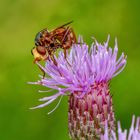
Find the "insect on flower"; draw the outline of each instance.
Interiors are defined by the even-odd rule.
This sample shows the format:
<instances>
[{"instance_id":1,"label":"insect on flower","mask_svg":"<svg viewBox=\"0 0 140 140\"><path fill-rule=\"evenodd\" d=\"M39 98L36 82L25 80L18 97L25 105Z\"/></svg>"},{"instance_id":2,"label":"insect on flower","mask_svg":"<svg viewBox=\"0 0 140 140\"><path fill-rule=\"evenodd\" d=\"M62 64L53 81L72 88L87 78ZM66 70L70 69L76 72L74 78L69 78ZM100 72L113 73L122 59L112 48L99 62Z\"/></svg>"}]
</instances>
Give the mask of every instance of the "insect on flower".
<instances>
[{"instance_id":1,"label":"insect on flower","mask_svg":"<svg viewBox=\"0 0 140 140\"><path fill-rule=\"evenodd\" d=\"M37 33L36 37L35 38L35 46L31 51L34 56L34 62L43 61L52 59L51 60L55 63L53 64L57 65L57 63L54 57L54 54L58 48L60 48L64 49L64 55L66 60L66 50L70 48L72 45L72 44L76 43L76 38L75 34L73 30L69 25L69 24L73 22L71 21L52 30L53 31L48 31L48 29L44 29Z\"/></svg>"},{"instance_id":2,"label":"insect on flower","mask_svg":"<svg viewBox=\"0 0 140 140\"><path fill-rule=\"evenodd\" d=\"M37 63L45 72L48 75L44 78L42 78L36 82L30 82L30 84L36 84L56 90L56 94L49 96L44 97L39 100L43 102L42 104L34 107L31 109L41 108L50 104L59 98L59 100L55 108L47 114L52 113L59 105L63 96L69 96L68 123L69 132L71 139L76 140L99 140L101 135L103 135L103 140L115 140L118 138L108 138L113 130L113 135L114 137L116 127L115 122L116 121L114 113L112 97L110 90L110 86L109 84L112 78L118 75L124 68L126 64L126 57L123 52L117 60L118 53L118 49L117 40L115 40L115 45L114 49L108 46L109 40L109 36L105 44L98 43L96 39L91 46L87 45L83 41L80 36L78 40L79 43L74 44L70 51L67 54L67 61L64 63L65 56L63 54L62 49L59 53L58 57L55 58L58 63L59 64L55 65L49 60L43 67L41 64ZM104 130L109 130L104 134ZM127 140L135 140L130 138ZM42 92L49 92L47 91L39 91ZM124 140L123 138L118 140ZM119 135L120 137L120 130Z\"/></svg>"}]
</instances>

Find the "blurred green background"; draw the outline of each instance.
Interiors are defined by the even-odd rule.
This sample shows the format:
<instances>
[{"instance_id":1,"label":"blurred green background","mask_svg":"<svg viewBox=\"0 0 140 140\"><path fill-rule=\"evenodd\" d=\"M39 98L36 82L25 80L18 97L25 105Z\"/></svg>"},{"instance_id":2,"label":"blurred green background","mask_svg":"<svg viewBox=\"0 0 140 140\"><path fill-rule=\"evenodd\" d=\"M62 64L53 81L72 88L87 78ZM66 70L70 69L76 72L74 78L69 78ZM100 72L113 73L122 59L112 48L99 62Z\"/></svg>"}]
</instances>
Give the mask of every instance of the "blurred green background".
<instances>
[{"instance_id":1,"label":"blurred green background","mask_svg":"<svg viewBox=\"0 0 140 140\"><path fill-rule=\"evenodd\" d=\"M65 97L59 107L55 112L48 116L47 112L51 110L55 106L56 102L55 102L49 106L42 109L33 110L29 110L29 108L39 104L38 100L39 98L47 95L47 93L38 93L38 89L45 89L40 86L28 85L27 81L35 81L39 79L37 75L41 73L37 66L33 64L33 57L31 54L31 49L34 45L34 38L36 33L40 30L46 27L52 29L69 21L74 20L73 27L77 35L80 34L84 36L84 39L89 45L92 41L91 36L94 36L101 42L105 41L109 33L111 37L110 46L113 46L115 37L118 37L119 51L119 55L123 50L128 57L127 61L127 65L124 71L118 76L111 81L111 91L113 95L114 105L117 119L121 121L123 128L129 128L133 113L137 116L140 115L140 88L139 84L140 80L140 8L140 0L120 0L116 1L106 0L66 0L22 0L1 0L0 4L0 79L0 140L68 140L67 117L67 98Z\"/></svg>"}]
</instances>

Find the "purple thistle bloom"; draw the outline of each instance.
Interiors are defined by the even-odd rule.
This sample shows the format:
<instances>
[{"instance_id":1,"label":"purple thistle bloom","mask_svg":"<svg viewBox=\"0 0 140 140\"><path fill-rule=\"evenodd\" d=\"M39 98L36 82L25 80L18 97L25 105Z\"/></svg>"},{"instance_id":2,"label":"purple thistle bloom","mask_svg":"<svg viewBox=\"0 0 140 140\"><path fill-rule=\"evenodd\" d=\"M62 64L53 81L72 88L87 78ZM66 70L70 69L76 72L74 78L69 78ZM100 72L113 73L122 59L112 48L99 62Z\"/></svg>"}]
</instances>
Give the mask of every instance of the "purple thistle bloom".
<instances>
[{"instance_id":1,"label":"purple thistle bloom","mask_svg":"<svg viewBox=\"0 0 140 140\"><path fill-rule=\"evenodd\" d=\"M63 96L69 96L69 110L68 114L69 122L69 132L72 139L90 140L99 138L102 133L103 135L106 120L108 123L108 128L110 133L110 130L115 130L115 120L112 103L112 98L110 94L109 85L109 81L123 70L126 64L126 58L123 53L121 55L119 59L117 59L118 48L117 46L117 42L115 39L115 45L114 49L108 47L109 36L107 40L103 45L98 43L96 40L90 47L84 43L80 37L79 40L80 44L74 44L71 49L69 53L67 53L67 59L65 59L62 51L60 52L58 57L55 57L56 61L58 65L54 65L53 61L47 61L45 67L43 67L38 63L37 63L39 67L45 71L47 77L43 78L37 82L29 82L32 84L37 84L57 90L58 92L54 95L40 99L40 101L44 101L45 103L33 108L40 108L45 106L51 103L59 97L61 97L57 105L50 113L56 109L60 102Z\"/></svg>"},{"instance_id":2,"label":"purple thistle bloom","mask_svg":"<svg viewBox=\"0 0 140 140\"><path fill-rule=\"evenodd\" d=\"M110 135L110 131L109 133L107 123L105 125L105 131L104 135L101 136L101 140L118 140L116 139L121 140L140 140L140 117L137 118L136 125L135 122L135 116L133 116L132 123L128 134L127 131L127 130L122 131L121 126L119 121L118 124L118 129L117 134L113 131L112 130Z\"/></svg>"}]
</instances>

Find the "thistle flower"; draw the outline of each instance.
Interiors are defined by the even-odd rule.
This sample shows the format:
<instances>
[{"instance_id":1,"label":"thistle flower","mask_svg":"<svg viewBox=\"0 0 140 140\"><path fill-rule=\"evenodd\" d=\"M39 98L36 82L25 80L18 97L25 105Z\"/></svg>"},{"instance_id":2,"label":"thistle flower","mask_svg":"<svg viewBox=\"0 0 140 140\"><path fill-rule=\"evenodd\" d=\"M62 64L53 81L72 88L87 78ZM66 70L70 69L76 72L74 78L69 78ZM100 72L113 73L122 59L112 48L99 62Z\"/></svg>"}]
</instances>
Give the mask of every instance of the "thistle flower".
<instances>
[{"instance_id":1,"label":"thistle flower","mask_svg":"<svg viewBox=\"0 0 140 140\"><path fill-rule=\"evenodd\" d=\"M69 53L67 53L67 59L65 59L62 51L60 52L58 57L55 57L56 61L58 65L54 65L53 61L47 61L45 67L41 66L38 62L39 67L44 70L47 76L36 82L31 82L31 84L37 84L45 86L54 89L58 91L57 93L49 97L45 97L39 100L45 102L45 103L33 108L40 108L45 106L51 103L55 100L60 97L60 99L57 105L50 113L56 109L61 100L63 96L69 96L69 104L68 117L69 121L68 124L70 137L74 140L80 139L81 140L86 140L99 139L100 135L104 133L105 122L107 121L108 129L110 133L111 130L115 130L115 120L112 103L112 97L110 93L109 87L109 83L111 79L120 73L124 68L126 64L126 58L123 52L118 60L117 58L118 49L117 45L117 41L115 41L115 45L114 50L108 46L109 36L106 42L102 45L96 41L90 47L84 43L80 36L78 43L73 45Z\"/></svg>"},{"instance_id":2,"label":"thistle flower","mask_svg":"<svg viewBox=\"0 0 140 140\"><path fill-rule=\"evenodd\" d=\"M119 121L118 124L118 129L117 134L113 131L111 131L111 136L108 130L108 126L106 122L105 127L105 131L104 135L101 136L101 140L118 140L116 139L121 140L140 140L140 117L137 118L136 123L135 125L135 116L133 116L132 121L132 123L128 134L127 135L127 130L122 131L121 126Z\"/></svg>"}]
</instances>

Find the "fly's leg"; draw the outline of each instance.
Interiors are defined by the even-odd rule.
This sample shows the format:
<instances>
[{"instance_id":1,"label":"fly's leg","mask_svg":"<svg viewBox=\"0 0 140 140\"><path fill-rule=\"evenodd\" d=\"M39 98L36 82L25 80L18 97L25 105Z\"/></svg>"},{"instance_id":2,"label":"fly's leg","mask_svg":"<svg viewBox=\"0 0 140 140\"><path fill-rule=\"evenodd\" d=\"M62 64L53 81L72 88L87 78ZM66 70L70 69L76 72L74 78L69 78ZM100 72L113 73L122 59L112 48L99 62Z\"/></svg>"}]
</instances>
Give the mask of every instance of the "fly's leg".
<instances>
[{"instance_id":1,"label":"fly's leg","mask_svg":"<svg viewBox=\"0 0 140 140\"><path fill-rule=\"evenodd\" d=\"M62 46L62 47L64 50L64 57L66 60L66 51L69 47L70 49L70 46L69 44L70 43L66 43L66 38L68 42L70 41L70 42L72 41L67 38L69 38L68 35L71 28L69 27L67 27L66 31L63 38L61 42Z\"/></svg>"},{"instance_id":2,"label":"fly's leg","mask_svg":"<svg viewBox=\"0 0 140 140\"><path fill-rule=\"evenodd\" d=\"M65 47L64 49L64 58L66 59L67 54L66 49Z\"/></svg>"},{"instance_id":3,"label":"fly's leg","mask_svg":"<svg viewBox=\"0 0 140 140\"><path fill-rule=\"evenodd\" d=\"M51 59L56 66L57 66L57 62L54 57L54 54L53 56L52 54Z\"/></svg>"},{"instance_id":4,"label":"fly's leg","mask_svg":"<svg viewBox=\"0 0 140 140\"><path fill-rule=\"evenodd\" d=\"M53 54L51 54L50 57L54 64L57 66L57 61L55 59Z\"/></svg>"},{"instance_id":5,"label":"fly's leg","mask_svg":"<svg viewBox=\"0 0 140 140\"><path fill-rule=\"evenodd\" d=\"M67 59L67 49L71 47L70 46L69 44L65 44L64 46L63 44L64 53L64 57L67 62L70 67L71 65Z\"/></svg>"},{"instance_id":6,"label":"fly's leg","mask_svg":"<svg viewBox=\"0 0 140 140\"><path fill-rule=\"evenodd\" d=\"M39 68L43 73L43 80L45 76L45 72L40 65L37 64L37 62L41 61L41 58L37 57L38 58L35 58L33 62L34 62L35 65L36 63ZM45 61L49 60L49 58L50 57L46 56L44 58Z\"/></svg>"}]
</instances>

